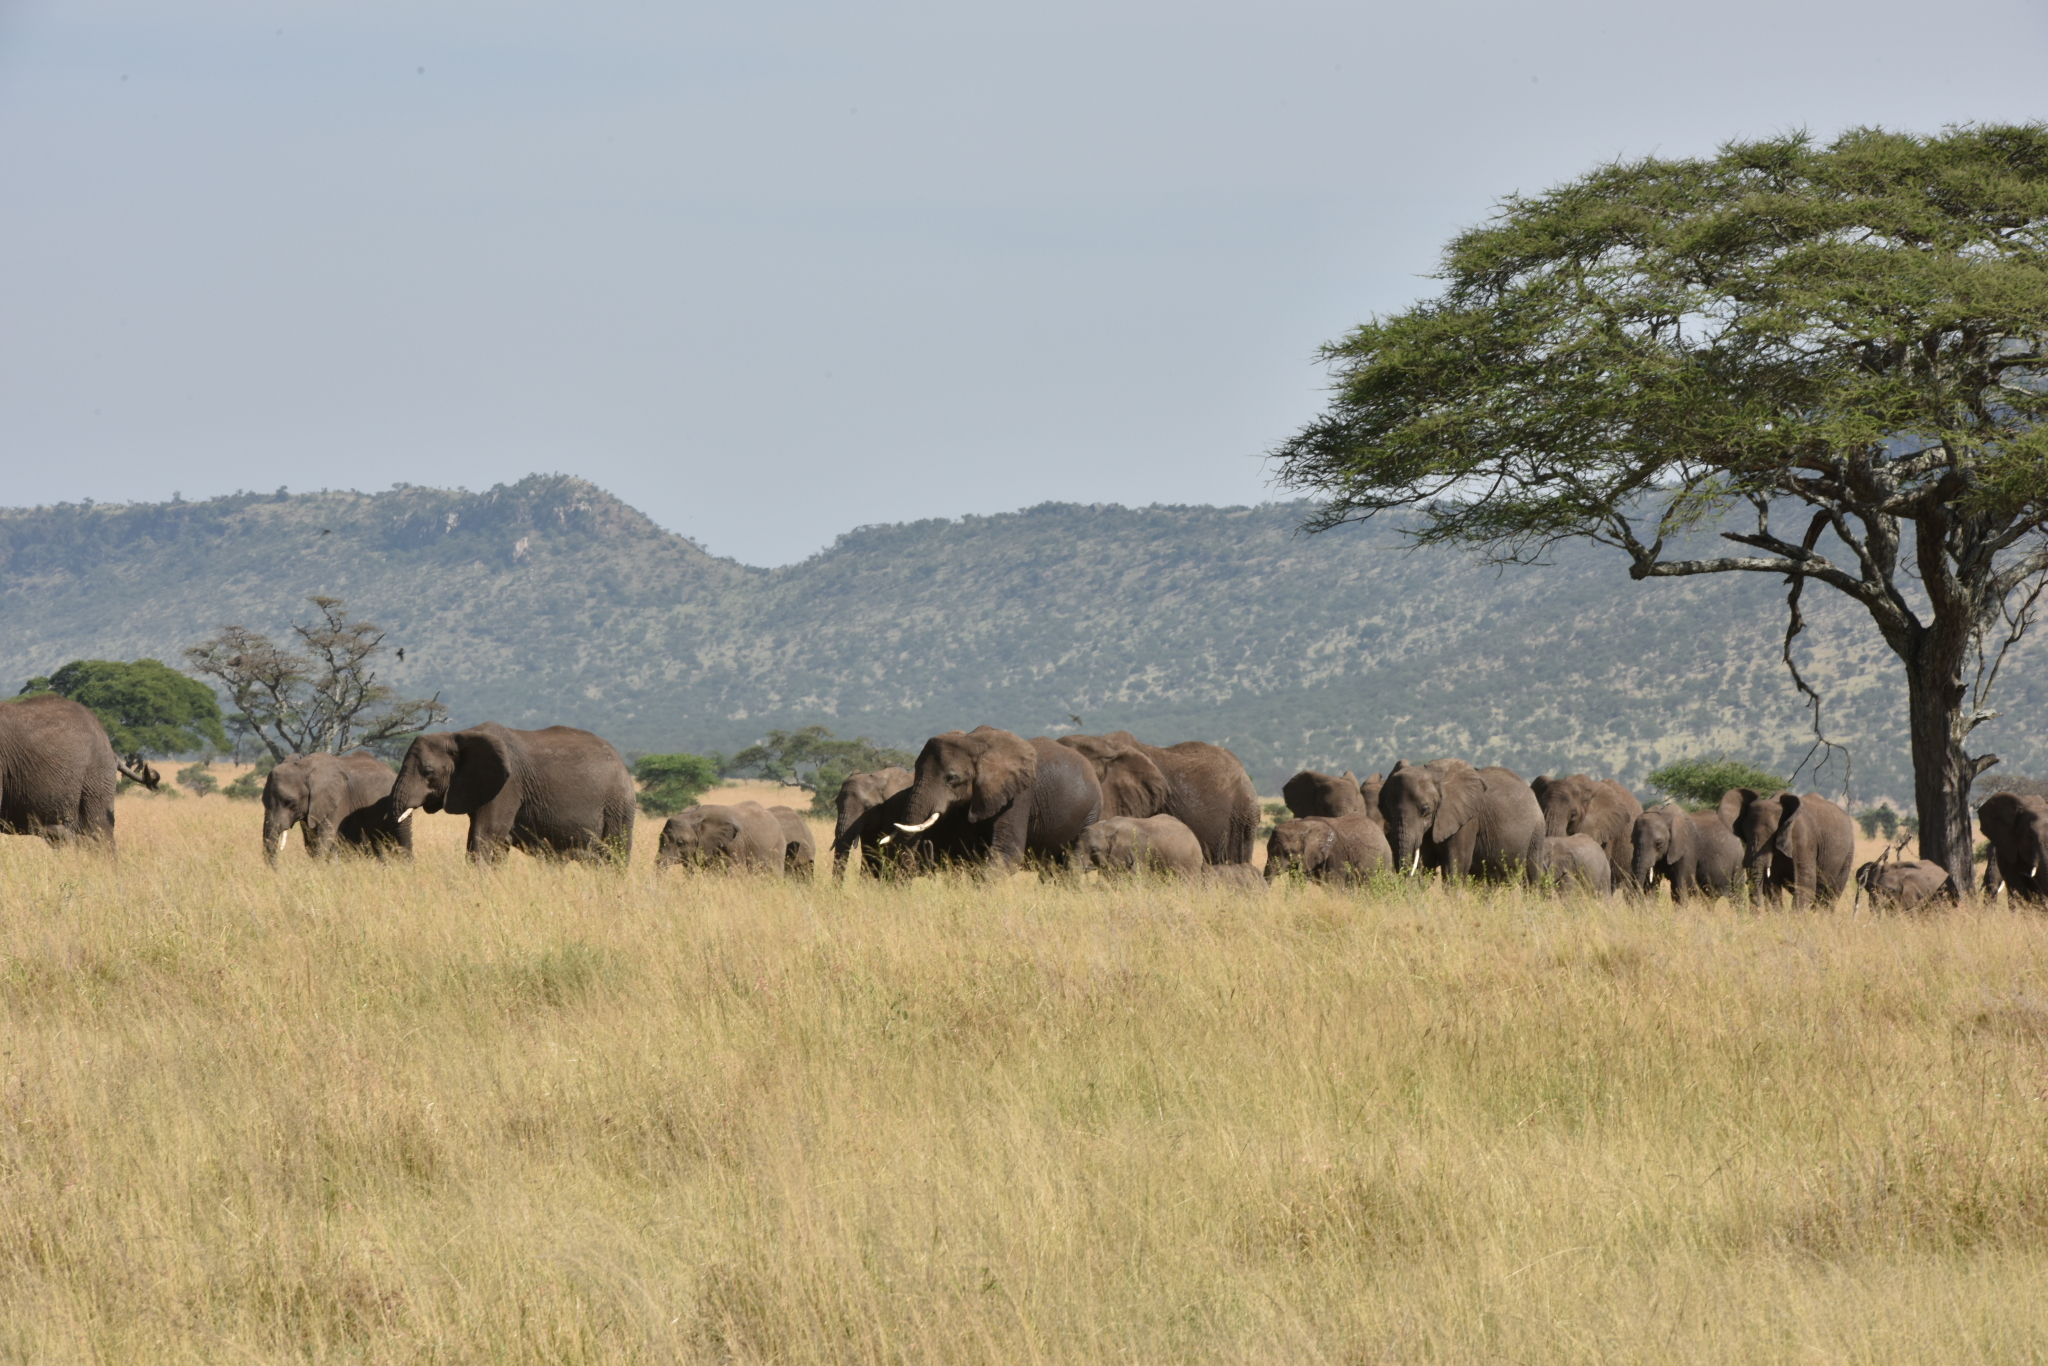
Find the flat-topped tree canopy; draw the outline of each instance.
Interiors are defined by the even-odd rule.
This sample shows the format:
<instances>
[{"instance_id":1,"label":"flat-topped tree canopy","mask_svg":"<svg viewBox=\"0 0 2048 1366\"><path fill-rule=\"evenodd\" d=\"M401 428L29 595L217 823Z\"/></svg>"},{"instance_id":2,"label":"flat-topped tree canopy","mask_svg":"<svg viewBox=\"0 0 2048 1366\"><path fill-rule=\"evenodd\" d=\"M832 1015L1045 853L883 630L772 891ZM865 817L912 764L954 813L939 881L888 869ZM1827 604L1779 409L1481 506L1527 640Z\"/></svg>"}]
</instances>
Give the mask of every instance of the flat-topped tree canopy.
<instances>
[{"instance_id":1,"label":"flat-topped tree canopy","mask_svg":"<svg viewBox=\"0 0 2048 1366\"><path fill-rule=\"evenodd\" d=\"M1906 670L1922 853L1967 880L1971 862L1969 785L1996 757L1966 754L1967 735L1983 719L2003 650L2029 628L2048 558L2048 125L1954 127L1934 137L1859 128L1822 145L1804 133L1725 146L1712 158L1615 163L1541 195L1508 197L1488 223L1456 236L1444 254L1439 297L1360 327L1322 351L1336 378L1329 410L1275 451L1281 483L1325 500L1306 527L1318 532L1395 508L1408 511L1413 542L1463 546L1494 562L1537 562L1556 541L1579 538L1619 548L1633 578L1758 571L1789 576L1787 655L1804 581L1816 580L1859 601ZM1673 542L1716 530L1735 554L1682 558ZM1792 527L1773 526L1791 501L1803 506Z\"/></svg>"}]
</instances>

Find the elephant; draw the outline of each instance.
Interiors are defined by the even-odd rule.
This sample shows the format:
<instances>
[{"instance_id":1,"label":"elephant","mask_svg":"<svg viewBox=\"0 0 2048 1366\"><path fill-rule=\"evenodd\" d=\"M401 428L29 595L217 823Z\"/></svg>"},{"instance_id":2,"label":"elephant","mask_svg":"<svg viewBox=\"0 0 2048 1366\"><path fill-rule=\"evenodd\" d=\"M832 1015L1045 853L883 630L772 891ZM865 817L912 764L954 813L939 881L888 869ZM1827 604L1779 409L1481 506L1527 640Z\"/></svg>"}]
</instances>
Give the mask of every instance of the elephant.
<instances>
[{"instance_id":1,"label":"elephant","mask_svg":"<svg viewBox=\"0 0 2048 1366\"><path fill-rule=\"evenodd\" d=\"M1261 814L1252 782L1242 764L1230 750L1204 741L1185 741L1166 747L1147 745L1125 730L1098 736L1073 735L1061 737L1057 743L1088 758L1103 792L1103 816L1171 815L1186 824L1200 842L1206 861L1212 864L1250 864Z\"/></svg>"},{"instance_id":2,"label":"elephant","mask_svg":"<svg viewBox=\"0 0 2048 1366\"><path fill-rule=\"evenodd\" d=\"M1341 816L1299 818L1278 824L1269 838L1264 876L1269 883L1297 868L1309 880L1345 884L1364 882L1373 872L1393 869L1393 854L1379 824L1362 811Z\"/></svg>"},{"instance_id":3,"label":"elephant","mask_svg":"<svg viewBox=\"0 0 2048 1366\"><path fill-rule=\"evenodd\" d=\"M667 819L659 839L655 866L663 869L680 863L701 867L716 866L780 874L785 871L790 835L773 811L752 800L734 803L693 806Z\"/></svg>"},{"instance_id":4,"label":"elephant","mask_svg":"<svg viewBox=\"0 0 2048 1366\"><path fill-rule=\"evenodd\" d=\"M1613 885L1613 868L1600 842L1590 835L1582 833L1562 836L1545 836L1532 866L1534 871L1560 889L1570 882L1601 896L1609 895Z\"/></svg>"},{"instance_id":5,"label":"elephant","mask_svg":"<svg viewBox=\"0 0 2048 1366\"><path fill-rule=\"evenodd\" d=\"M1424 868L1440 871L1447 877L1510 880L1526 876L1545 838L1545 817L1531 787L1507 767L1477 768L1460 759L1439 759L1418 767L1399 761L1388 773L1377 799L1396 868L1412 873Z\"/></svg>"},{"instance_id":6,"label":"elephant","mask_svg":"<svg viewBox=\"0 0 2048 1366\"><path fill-rule=\"evenodd\" d=\"M399 822L389 796L397 778L392 769L366 750L343 756L321 753L291 756L274 767L266 779L262 794L264 852L272 865L285 847L292 826L302 824L308 856L318 858L333 854L341 845L383 857L391 850L408 859L413 855L411 822Z\"/></svg>"},{"instance_id":7,"label":"elephant","mask_svg":"<svg viewBox=\"0 0 2048 1366\"><path fill-rule=\"evenodd\" d=\"M1750 788L1733 788L1724 793L1718 812L1743 844L1745 863L1761 893L1773 898L1789 888L1795 909L1805 908L1817 897L1829 903L1850 886L1856 828L1847 812L1818 794L1798 795L1786 790L1767 798Z\"/></svg>"},{"instance_id":8,"label":"elephant","mask_svg":"<svg viewBox=\"0 0 2048 1366\"><path fill-rule=\"evenodd\" d=\"M1140 872L1195 874L1205 866L1201 846L1191 830L1175 817L1162 815L1146 817L1110 816L1084 828L1075 846L1074 865L1077 870L1095 869L1107 875Z\"/></svg>"},{"instance_id":9,"label":"elephant","mask_svg":"<svg viewBox=\"0 0 2048 1366\"><path fill-rule=\"evenodd\" d=\"M767 808L780 825L785 839L783 868L787 875L806 881L813 879L815 860L815 839L805 818L791 807L776 805Z\"/></svg>"},{"instance_id":10,"label":"elephant","mask_svg":"<svg viewBox=\"0 0 2048 1366\"><path fill-rule=\"evenodd\" d=\"M894 823L900 835L916 836L955 858L985 862L995 871L1012 872L1029 856L1047 858L1068 854L1083 829L1100 818L1104 798L1092 764L1073 749L1046 738L1027 740L1013 733L984 725L971 732L952 731L929 739L917 759L902 818Z\"/></svg>"},{"instance_id":11,"label":"elephant","mask_svg":"<svg viewBox=\"0 0 2048 1366\"><path fill-rule=\"evenodd\" d=\"M1979 828L1991 846L1983 887L1985 896L1994 896L2003 883L2011 903L2048 901L2048 800L2036 795L2023 796L2007 792L1988 797L1978 808Z\"/></svg>"},{"instance_id":12,"label":"elephant","mask_svg":"<svg viewBox=\"0 0 2048 1366\"><path fill-rule=\"evenodd\" d=\"M1633 826L1644 810L1638 798L1613 779L1594 780L1584 773L1554 779L1540 775L1530 784L1545 815L1547 835L1554 837L1587 834L1601 845L1617 881L1629 881L1633 870Z\"/></svg>"},{"instance_id":13,"label":"elephant","mask_svg":"<svg viewBox=\"0 0 2048 1366\"><path fill-rule=\"evenodd\" d=\"M1953 877L1945 867L1928 860L1905 860L1894 862L1872 861L1857 867L1854 875L1856 883L1870 898L1874 908L1921 909L1943 900L1952 905L1960 903L1960 894Z\"/></svg>"},{"instance_id":14,"label":"elephant","mask_svg":"<svg viewBox=\"0 0 2048 1366\"><path fill-rule=\"evenodd\" d=\"M1716 809L1688 813L1669 803L1650 808L1636 819L1632 832L1631 885L1643 894L1653 890L1660 878L1670 884L1673 904L1682 904L1701 889L1711 896L1728 894L1742 873L1744 847Z\"/></svg>"},{"instance_id":15,"label":"elephant","mask_svg":"<svg viewBox=\"0 0 2048 1366\"><path fill-rule=\"evenodd\" d=\"M40 836L54 845L81 839L112 851L114 844L114 799L121 777L127 777L155 791L160 776L136 755L124 761L115 752L98 716L78 702L50 693L0 703L0 832Z\"/></svg>"},{"instance_id":16,"label":"elephant","mask_svg":"<svg viewBox=\"0 0 2048 1366\"><path fill-rule=\"evenodd\" d=\"M1348 771L1337 777L1311 770L1302 770L1292 777L1282 786L1282 798L1296 818L1340 816L1363 812L1367 809L1360 785L1354 774Z\"/></svg>"},{"instance_id":17,"label":"elephant","mask_svg":"<svg viewBox=\"0 0 2048 1366\"><path fill-rule=\"evenodd\" d=\"M898 803L893 810L883 811L884 804L910 788L914 777L908 770L892 766L879 770L848 775L836 796L837 817L833 846L833 877L842 878L853 845L860 844L862 865L872 876L881 874L883 851L889 847L891 830L907 808L907 801Z\"/></svg>"},{"instance_id":18,"label":"elephant","mask_svg":"<svg viewBox=\"0 0 2048 1366\"><path fill-rule=\"evenodd\" d=\"M591 732L564 726L521 732L489 721L465 730L421 735L409 747L390 797L402 824L418 809L469 815L468 856L481 863L497 862L509 846L533 854L626 862L631 850L636 800L635 785L620 755L611 745Z\"/></svg>"}]
</instances>

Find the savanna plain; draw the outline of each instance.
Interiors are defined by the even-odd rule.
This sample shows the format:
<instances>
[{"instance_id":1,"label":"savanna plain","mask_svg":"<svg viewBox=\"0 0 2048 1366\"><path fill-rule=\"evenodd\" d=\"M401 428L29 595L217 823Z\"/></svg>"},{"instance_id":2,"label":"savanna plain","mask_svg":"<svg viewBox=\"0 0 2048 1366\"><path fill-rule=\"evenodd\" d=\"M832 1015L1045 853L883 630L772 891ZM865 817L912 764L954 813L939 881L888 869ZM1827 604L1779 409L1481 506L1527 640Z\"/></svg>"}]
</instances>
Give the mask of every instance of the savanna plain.
<instances>
[{"instance_id":1,"label":"savanna plain","mask_svg":"<svg viewBox=\"0 0 2048 1366\"><path fill-rule=\"evenodd\" d=\"M419 815L415 863L262 861L254 805L136 795L120 799L118 859L0 839L0 1356L31 1361L1450 1362L2010 1362L2048 1358L2048 919L1987 904L1920 918L1611 900L1384 884L1363 893L1284 885L1267 897L1166 883L772 881L654 871L655 822L643 822L629 869L463 861L464 819Z\"/></svg>"}]
</instances>

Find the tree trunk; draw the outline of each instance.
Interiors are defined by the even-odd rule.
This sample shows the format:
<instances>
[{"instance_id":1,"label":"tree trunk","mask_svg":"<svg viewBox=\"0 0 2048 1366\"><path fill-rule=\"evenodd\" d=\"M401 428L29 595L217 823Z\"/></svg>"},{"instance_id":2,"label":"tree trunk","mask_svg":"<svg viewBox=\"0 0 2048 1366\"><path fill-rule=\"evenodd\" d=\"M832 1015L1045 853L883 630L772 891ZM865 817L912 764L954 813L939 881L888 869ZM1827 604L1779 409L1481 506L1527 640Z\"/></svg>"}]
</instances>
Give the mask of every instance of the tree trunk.
<instances>
[{"instance_id":1,"label":"tree trunk","mask_svg":"<svg viewBox=\"0 0 2048 1366\"><path fill-rule=\"evenodd\" d=\"M1960 888L1972 887L1974 845L1969 798L1974 779L1982 766L1968 755L1964 745L1971 726L1961 711L1967 693L1961 677L1962 652L1938 649L1939 634L1931 630L1923 634L1913 657L1905 658L1909 698L1909 720L1921 857L1947 868Z\"/></svg>"}]
</instances>

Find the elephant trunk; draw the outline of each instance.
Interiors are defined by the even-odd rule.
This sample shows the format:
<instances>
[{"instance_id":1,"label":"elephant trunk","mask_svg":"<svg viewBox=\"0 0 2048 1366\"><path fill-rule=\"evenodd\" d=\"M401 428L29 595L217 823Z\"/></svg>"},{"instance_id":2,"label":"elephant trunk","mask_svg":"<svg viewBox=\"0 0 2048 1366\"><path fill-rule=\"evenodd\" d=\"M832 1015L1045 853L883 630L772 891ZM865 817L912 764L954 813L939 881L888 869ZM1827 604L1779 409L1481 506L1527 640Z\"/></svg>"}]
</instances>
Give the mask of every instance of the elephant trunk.
<instances>
[{"instance_id":1,"label":"elephant trunk","mask_svg":"<svg viewBox=\"0 0 2048 1366\"><path fill-rule=\"evenodd\" d=\"M297 818L288 813L266 812L263 830L263 843L266 860L274 866L278 856L287 845L291 829Z\"/></svg>"},{"instance_id":2,"label":"elephant trunk","mask_svg":"<svg viewBox=\"0 0 2048 1366\"><path fill-rule=\"evenodd\" d=\"M1639 836L1635 839L1631 869L1633 880L1638 888L1646 889L1650 887L1659 852L1656 848L1654 838Z\"/></svg>"}]
</instances>

